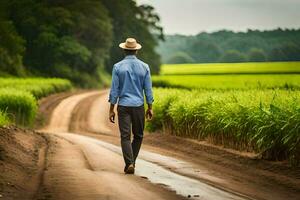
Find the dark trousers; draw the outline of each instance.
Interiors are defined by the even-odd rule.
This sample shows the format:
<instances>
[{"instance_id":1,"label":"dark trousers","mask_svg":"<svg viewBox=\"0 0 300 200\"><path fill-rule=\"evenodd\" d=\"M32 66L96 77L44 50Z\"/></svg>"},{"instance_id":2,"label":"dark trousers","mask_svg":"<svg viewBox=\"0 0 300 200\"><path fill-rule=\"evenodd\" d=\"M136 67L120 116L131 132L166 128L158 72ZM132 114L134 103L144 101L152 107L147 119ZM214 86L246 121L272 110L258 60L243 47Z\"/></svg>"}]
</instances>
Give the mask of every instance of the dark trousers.
<instances>
[{"instance_id":1,"label":"dark trousers","mask_svg":"<svg viewBox=\"0 0 300 200\"><path fill-rule=\"evenodd\" d=\"M143 105L139 107L133 107L121 106L119 105L117 109L118 111L118 117L119 127L121 139L121 144L123 155L124 160L126 165L134 164L139 152L142 143L145 120L145 114L144 107ZM131 143L131 130L133 134L133 139Z\"/></svg>"}]
</instances>

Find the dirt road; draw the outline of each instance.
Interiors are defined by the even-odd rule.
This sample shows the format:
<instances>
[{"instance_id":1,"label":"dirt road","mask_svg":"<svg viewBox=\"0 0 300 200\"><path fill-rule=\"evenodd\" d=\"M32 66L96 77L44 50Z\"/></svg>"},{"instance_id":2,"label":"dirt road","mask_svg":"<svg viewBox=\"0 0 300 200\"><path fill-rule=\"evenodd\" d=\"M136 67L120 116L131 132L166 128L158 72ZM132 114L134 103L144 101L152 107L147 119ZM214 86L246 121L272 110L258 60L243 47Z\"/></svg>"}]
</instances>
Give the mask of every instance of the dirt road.
<instances>
[{"instance_id":1,"label":"dirt road","mask_svg":"<svg viewBox=\"0 0 300 200\"><path fill-rule=\"evenodd\" d=\"M108 109L107 96L107 91L90 91L73 95L64 99L53 109L47 125L39 131L46 132L49 140L45 161L45 170L42 176L42 182L38 190L37 199L82 199L86 200L101 199L212 199L299 199L299 179L297 169L286 174L284 170L289 171L288 167L284 167L269 163L257 165L250 158L243 158L229 152L200 144L196 142L174 137L155 135L146 135L145 144L139 158L135 175L123 175L123 160L119 146L117 126L108 123L107 116ZM265 166L271 166L272 169L265 170Z\"/></svg>"}]
</instances>

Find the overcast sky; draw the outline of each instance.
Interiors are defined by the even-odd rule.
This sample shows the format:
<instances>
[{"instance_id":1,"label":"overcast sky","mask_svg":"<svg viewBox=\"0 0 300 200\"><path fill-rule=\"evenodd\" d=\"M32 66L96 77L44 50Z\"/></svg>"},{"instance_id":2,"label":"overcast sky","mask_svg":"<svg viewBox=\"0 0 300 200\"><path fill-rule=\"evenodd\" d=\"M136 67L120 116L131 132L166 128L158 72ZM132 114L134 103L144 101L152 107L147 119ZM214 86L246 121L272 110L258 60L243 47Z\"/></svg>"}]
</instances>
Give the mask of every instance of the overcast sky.
<instances>
[{"instance_id":1,"label":"overcast sky","mask_svg":"<svg viewBox=\"0 0 300 200\"><path fill-rule=\"evenodd\" d=\"M222 29L228 29L236 31L244 31L249 28L254 29L262 29L260 30L279 28L300 28L300 0L137 0L138 3L146 3L154 6L161 18L165 33L170 34L178 33L183 34L196 34L203 31L211 32Z\"/></svg>"}]
</instances>

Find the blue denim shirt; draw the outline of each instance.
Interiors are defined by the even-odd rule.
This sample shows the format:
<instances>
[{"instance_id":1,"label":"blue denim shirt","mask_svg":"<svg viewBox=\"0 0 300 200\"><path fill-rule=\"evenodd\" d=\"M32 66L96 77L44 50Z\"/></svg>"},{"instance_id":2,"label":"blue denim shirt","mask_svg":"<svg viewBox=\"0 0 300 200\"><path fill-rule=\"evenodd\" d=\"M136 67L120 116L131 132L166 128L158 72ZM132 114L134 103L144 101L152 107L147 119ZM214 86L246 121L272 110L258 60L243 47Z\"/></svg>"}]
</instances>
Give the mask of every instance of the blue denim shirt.
<instances>
[{"instance_id":1,"label":"blue denim shirt","mask_svg":"<svg viewBox=\"0 0 300 200\"><path fill-rule=\"evenodd\" d=\"M140 60L134 55L128 55L121 61L115 64L113 68L112 75L112 83L110 92L109 97L109 102L112 104L116 104L118 100L118 105L125 106L129 106L136 107L140 106L144 104L144 95L145 93L147 103L152 105L153 101L152 86L150 70L148 65Z\"/></svg>"}]
</instances>

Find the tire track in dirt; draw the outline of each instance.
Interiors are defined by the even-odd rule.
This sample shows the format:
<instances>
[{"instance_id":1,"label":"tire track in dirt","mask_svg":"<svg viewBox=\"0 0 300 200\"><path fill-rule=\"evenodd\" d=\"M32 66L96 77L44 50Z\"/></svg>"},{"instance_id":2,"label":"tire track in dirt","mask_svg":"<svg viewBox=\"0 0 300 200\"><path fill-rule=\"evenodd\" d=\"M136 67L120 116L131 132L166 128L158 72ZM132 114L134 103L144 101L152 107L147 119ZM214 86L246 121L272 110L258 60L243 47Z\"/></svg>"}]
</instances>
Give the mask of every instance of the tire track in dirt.
<instances>
[{"instance_id":1,"label":"tire track in dirt","mask_svg":"<svg viewBox=\"0 0 300 200\"><path fill-rule=\"evenodd\" d=\"M106 106L99 104L99 98L102 98L107 92L108 91L103 91L103 92L93 95L90 96L81 100L74 108L72 112L72 114L69 126L69 130L70 132L79 133L92 133L105 135L112 136L112 135L117 136L110 128L105 126L102 122L106 120L107 118L106 116L107 110Z\"/></svg>"},{"instance_id":2,"label":"tire track in dirt","mask_svg":"<svg viewBox=\"0 0 300 200\"><path fill-rule=\"evenodd\" d=\"M86 155L82 149L79 149L79 151L80 151L85 163L85 168L86 168L92 171L95 171L91 164L90 163ZM76 143L71 141L72 140L69 140L65 138L60 135L56 134L55 136L58 138L59 138L71 144L72 145L76 146Z\"/></svg>"},{"instance_id":3,"label":"tire track in dirt","mask_svg":"<svg viewBox=\"0 0 300 200\"><path fill-rule=\"evenodd\" d=\"M50 130L51 130L52 134L54 132L65 132L69 131L69 124L72 116L72 112L75 107L80 101L86 97L88 97L91 95L97 94L100 92L98 91L90 91L92 92L88 92L76 95L66 98L60 102L57 106L53 111L48 125L41 130L46 132Z\"/></svg>"},{"instance_id":4,"label":"tire track in dirt","mask_svg":"<svg viewBox=\"0 0 300 200\"><path fill-rule=\"evenodd\" d=\"M87 91L83 90L77 90L75 91L71 91L58 93L50 95L46 97L44 97L38 101L39 107L39 108L35 122L35 129L39 129L45 126L47 126L50 120L52 113L52 112L57 105L63 100L68 97L85 92Z\"/></svg>"}]
</instances>

